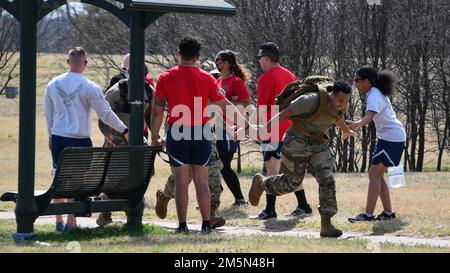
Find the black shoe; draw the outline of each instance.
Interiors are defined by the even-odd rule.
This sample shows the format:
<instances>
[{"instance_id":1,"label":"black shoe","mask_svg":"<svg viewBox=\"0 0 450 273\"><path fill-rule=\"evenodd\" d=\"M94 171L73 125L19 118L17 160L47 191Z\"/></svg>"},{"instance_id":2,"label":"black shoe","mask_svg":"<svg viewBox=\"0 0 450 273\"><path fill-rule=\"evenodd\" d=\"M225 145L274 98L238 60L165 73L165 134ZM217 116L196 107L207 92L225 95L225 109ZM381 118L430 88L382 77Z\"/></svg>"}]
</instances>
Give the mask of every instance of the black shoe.
<instances>
[{"instance_id":1,"label":"black shoe","mask_svg":"<svg viewBox=\"0 0 450 273\"><path fill-rule=\"evenodd\" d=\"M258 215L250 217L250 219L263 220L276 219L277 217L277 213L275 211L267 213L266 209L263 209Z\"/></svg>"},{"instance_id":2,"label":"black shoe","mask_svg":"<svg viewBox=\"0 0 450 273\"><path fill-rule=\"evenodd\" d=\"M388 213L384 212L383 213L379 215L374 219L378 221L392 220L396 218L396 214L394 211L393 213L389 215Z\"/></svg>"},{"instance_id":3,"label":"black shoe","mask_svg":"<svg viewBox=\"0 0 450 273\"><path fill-rule=\"evenodd\" d=\"M350 223L363 222L365 221L370 222L375 220L375 217L373 216L369 217L366 213L362 213L354 217L350 218L348 218L348 220Z\"/></svg>"},{"instance_id":4,"label":"black shoe","mask_svg":"<svg viewBox=\"0 0 450 273\"><path fill-rule=\"evenodd\" d=\"M304 208L298 207L290 213L285 215L288 217L303 218L304 218L312 216L312 210L310 206L308 204L307 207Z\"/></svg>"},{"instance_id":5,"label":"black shoe","mask_svg":"<svg viewBox=\"0 0 450 273\"><path fill-rule=\"evenodd\" d=\"M178 227L175 232L178 233L189 233L189 230L187 226L183 226L185 227Z\"/></svg>"},{"instance_id":6,"label":"black shoe","mask_svg":"<svg viewBox=\"0 0 450 273\"><path fill-rule=\"evenodd\" d=\"M203 226L201 229L201 234L206 235L211 234L213 232L211 226Z\"/></svg>"}]
</instances>

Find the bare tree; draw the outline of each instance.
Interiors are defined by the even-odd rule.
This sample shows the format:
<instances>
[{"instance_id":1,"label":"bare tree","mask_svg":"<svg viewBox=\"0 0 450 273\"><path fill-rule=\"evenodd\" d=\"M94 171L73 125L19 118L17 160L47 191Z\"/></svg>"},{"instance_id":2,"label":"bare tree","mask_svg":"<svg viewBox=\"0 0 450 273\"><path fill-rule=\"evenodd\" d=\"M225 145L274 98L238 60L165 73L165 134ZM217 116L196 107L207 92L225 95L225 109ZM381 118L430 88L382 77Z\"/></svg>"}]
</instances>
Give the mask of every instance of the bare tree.
<instances>
[{"instance_id":1,"label":"bare tree","mask_svg":"<svg viewBox=\"0 0 450 273\"><path fill-rule=\"evenodd\" d=\"M10 15L7 12L0 8L0 76L0 94L2 94L7 86L12 80L18 76L16 69L19 63L18 52L19 48L18 25L17 21Z\"/></svg>"}]
</instances>

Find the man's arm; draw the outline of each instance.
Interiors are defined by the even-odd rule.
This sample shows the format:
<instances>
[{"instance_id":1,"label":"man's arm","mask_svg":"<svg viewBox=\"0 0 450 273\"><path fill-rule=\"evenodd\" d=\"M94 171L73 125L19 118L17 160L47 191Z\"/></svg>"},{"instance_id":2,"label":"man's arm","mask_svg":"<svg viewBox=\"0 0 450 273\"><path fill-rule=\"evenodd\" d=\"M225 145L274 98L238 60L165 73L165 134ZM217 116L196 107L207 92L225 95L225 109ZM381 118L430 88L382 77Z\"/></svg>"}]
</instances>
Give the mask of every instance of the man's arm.
<instances>
[{"instance_id":1,"label":"man's arm","mask_svg":"<svg viewBox=\"0 0 450 273\"><path fill-rule=\"evenodd\" d=\"M146 109L145 108L144 116L145 122L148 128L151 128L151 121L152 111L153 105L151 104L150 103Z\"/></svg>"},{"instance_id":2,"label":"man's arm","mask_svg":"<svg viewBox=\"0 0 450 273\"><path fill-rule=\"evenodd\" d=\"M102 94L99 88L91 91L89 97L90 106L92 107L101 121L112 128L121 133L128 139L128 129L112 110L109 104L105 99L105 98Z\"/></svg>"},{"instance_id":3,"label":"man's arm","mask_svg":"<svg viewBox=\"0 0 450 273\"><path fill-rule=\"evenodd\" d=\"M52 101L50 97L48 91L48 87L46 91L45 90L44 101L44 109L46 121L48 135L49 139L48 144L50 151L51 149L51 138L53 123L53 118L54 106Z\"/></svg>"},{"instance_id":4,"label":"man's arm","mask_svg":"<svg viewBox=\"0 0 450 273\"><path fill-rule=\"evenodd\" d=\"M154 100L152 108L150 125L151 137L151 145L158 146L162 145L159 141L160 139L159 132L161 128L163 122L164 114L164 110L167 103L166 99L164 98L154 98Z\"/></svg>"},{"instance_id":5,"label":"man's arm","mask_svg":"<svg viewBox=\"0 0 450 273\"><path fill-rule=\"evenodd\" d=\"M269 136L268 133L271 129L271 128L276 126L280 123L279 122L284 120L289 119L290 116L294 115L293 107L291 106L288 107L276 115L269 121L266 124L259 128L258 133L258 137L261 138L260 134L261 132L265 132L267 134L267 138ZM265 137L261 137L263 138L259 140L264 140Z\"/></svg>"},{"instance_id":6,"label":"man's arm","mask_svg":"<svg viewBox=\"0 0 450 273\"><path fill-rule=\"evenodd\" d=\"M312 94L307 94L299 97L290 103L290 105L275 116L263 126L260 128L260 132L266 132L266 133L270 131L272 127L277 126L280 121L288 119L292 116L301 115L310 115L314 114L317 110L319 106L320 100L318 93L310 93Z\"/></svg>"}]
</instances>

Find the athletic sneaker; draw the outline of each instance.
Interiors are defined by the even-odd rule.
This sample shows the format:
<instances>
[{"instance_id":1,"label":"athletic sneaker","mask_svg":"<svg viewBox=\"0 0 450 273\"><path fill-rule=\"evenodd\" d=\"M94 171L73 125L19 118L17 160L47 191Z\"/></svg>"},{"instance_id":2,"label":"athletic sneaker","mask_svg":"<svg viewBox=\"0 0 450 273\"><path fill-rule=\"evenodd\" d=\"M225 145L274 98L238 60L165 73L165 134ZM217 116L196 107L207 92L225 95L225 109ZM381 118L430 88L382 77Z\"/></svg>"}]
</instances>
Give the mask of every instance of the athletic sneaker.
<instances>
[{"instance_id":1,"label":"athletic sneaker","mask_svg":"<svg viewBox=\"0 0 450 273\"><path fill-rule=\"evenodd\" d=\"M373 216L369 216L364 212L356 216L351 218L348 218L348 220L350 223L363 222L365 221L370 222L375 220L375 217Z\"/></svg>"},{"instance_id":2,"label":"athletic sneaker","mask_svg":"<svg viewBox=\"0 0 450 273\"><path fill-rule=\"evenodd\" d=\"M394 212L390 214L386 213L388 212L383 212L382 214L378 215L375 219L375 220L380 221L391 220L396 218L396 213Z\"/></svg>"},{"instance_id":3,"label":"athletic sneaker","mask_svg":"<svg viewBox=\"0 0 450 273\"><path fill-rule=\"evenodd\" d=\"M310 206L308 204L306 208L297 207L290 213L285 215L285 216L290 217L300 218L304 218L312 216L312 210Z\"/></svg>"},{"instance_id":4,"label":"athletic sneaker","mask_svg":"<svg viewBox=\"0 0 450 273\"><path fill-rule=\"evenodd\" d=\"M264 208L258 215L250 217L250 219L260 220L264 220L275 219L277 218L277 213L275 212L270 212L268 213Z\"/></svg>"},{"instance_id":5,"label":"athletic sneaker","mask_svg":"<svg viewBox=\"0 0 450 273\"><path fill-rule=\"evenodd\" d=\"M239 199L241 200L235 200L234 204L233 202L233 207L246 207L250 204L244 199Z\"/></svg>"},{"instance_id":6,"label":"athletic sneaker","mask_svg":"<svg viewBox=\"0 0 450 273\"><path fill-rule=\"evenodd\" d=\"M56 223L55 230L57 232L63 232L64 230L64 224L62 223Z\"/></svg>"}]
</instances>

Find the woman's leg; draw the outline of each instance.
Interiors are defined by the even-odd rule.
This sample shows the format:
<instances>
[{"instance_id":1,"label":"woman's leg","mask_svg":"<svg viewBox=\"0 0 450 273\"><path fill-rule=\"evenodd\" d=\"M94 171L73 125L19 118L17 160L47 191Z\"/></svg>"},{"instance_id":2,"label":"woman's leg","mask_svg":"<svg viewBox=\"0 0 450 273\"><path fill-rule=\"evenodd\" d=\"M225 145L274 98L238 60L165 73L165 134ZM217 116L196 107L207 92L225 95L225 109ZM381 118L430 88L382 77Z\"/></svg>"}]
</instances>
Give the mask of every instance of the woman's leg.
<instances>
[{"instance_id":1,"label":"woman's leg","mask_svg":"<svg viewBox=\"0 0 450 273\"><path fill-rule=\"evenodd\" d=\"M371 167L369 173L369 187L367 199L366 210L365 212L368 214L373 215L376 205L378 198L380 195L381 191L382 177L384 173L385 173L387 168L381 163L377 165L371 165Z\"/></svg>"},{"instance_id":2,"label":"woman's leg","mask_svg":"<svg viewBox=\"0 0 450 273\"><path fill-rule=\"evenodd\" d=\"M240 183L239 179L234 171L231 167L231 163L234 157L234 153L226 151L225 151L221 149L219 151L219 155L220 159L222 162L224 167L221 171L222 176L225 182L236 200L244 200L244 197L241 190Z\"/></svg>"},{"instance_id":3,"label":"woman's leg","mask_svg":"<svg viewBox=\"0 0 450 273\"><path fill-rule=\"evenodd\" d=\"M383 206L385 212L392 212L392 208L390 194L389 188L384 178L384 175L382 175L381 180L381 191L380 196Z\"/></svg>"}]
</instances>

